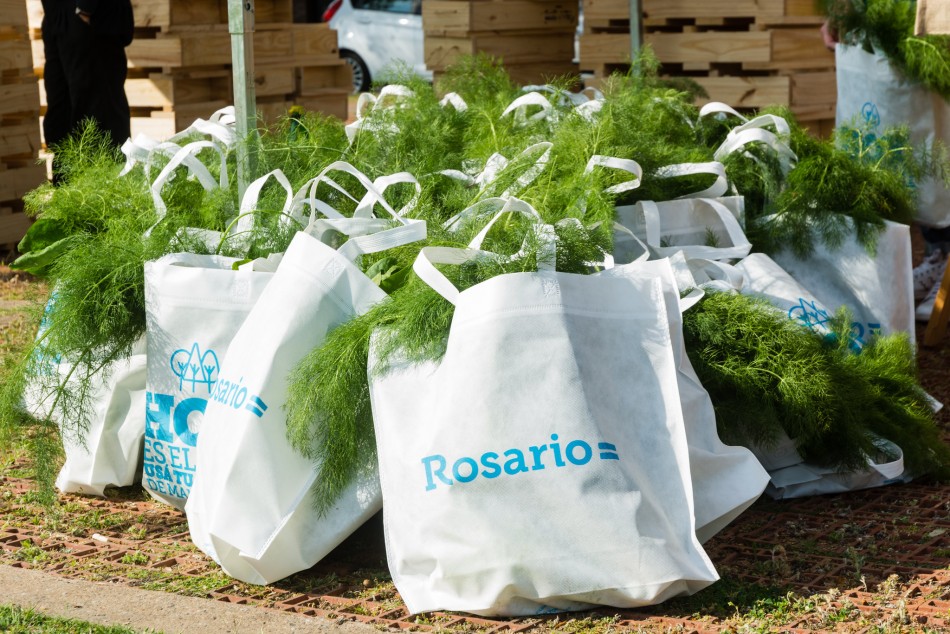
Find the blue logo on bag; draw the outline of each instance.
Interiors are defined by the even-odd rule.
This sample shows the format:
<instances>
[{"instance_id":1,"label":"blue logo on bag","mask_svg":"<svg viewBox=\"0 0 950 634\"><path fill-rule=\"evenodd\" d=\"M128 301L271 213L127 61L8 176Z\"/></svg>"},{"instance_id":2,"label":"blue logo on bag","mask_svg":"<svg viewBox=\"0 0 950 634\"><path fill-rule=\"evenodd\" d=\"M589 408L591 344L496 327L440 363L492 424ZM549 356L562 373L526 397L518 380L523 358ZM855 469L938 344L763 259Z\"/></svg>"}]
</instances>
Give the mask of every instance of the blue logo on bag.
<instances>
[{"instance_id":1,"label":"blue logo on bag","mask_svg":"<svg viewBox=\"0 0 950 634\"><path fill-rule=\"evenodd\" d=\"M235 409L243 409L252 413L260 419L268 409L267 405L259 395L250 394L243 384L243 376L237 381L223 379L219 381L211 397L214 401Z\"/></svg>"},{"instance_id":2,"label":"blue logo on bag","mask_svg":"<svg viewBox=\"0 0 950 634\"><path fill-rule=\"evenodd\" d=\"M881 123L881 119L879 111L876 105L872 102L866 102L862 108L862 116L865 122L869 124L872 127L878 127Z\"/></svg>"},{"instance_id":3,"label":"blue logo on bag","mask_svg":"<svg viewBox=\"0 0 950 634\"><path fill-rule=\"evenodd\" d=\"M170 365L173 372L179 379L179 389L184 391L186 383L190 383L191 392L197 391L198 386L205 386L210 394L217 379L220 367L216 353L210 349L202 352L197 342L193 344L189 351L182 347L175 351L170 358Z\"/></svg>"},{"instance_id":4,"label":"blue logo on bag","mask_svg":"<svg viewBox=\"0 0 950 634\"><path fill-rule=\"evenodd\" d=\"M806 327L819 330L825 330L825 326L830 319L828 313L824 310L817 307L816 302L812 301L808 301L803 298L799 298L799 303L791 307L788 312L789 319L796 319L803 323Z\"/></svg>"},{"instance_id":5,"label":"blue logo on bag","mask_svg":"<svg viewBox=\"0 0 950 634\"><path fill-rule=\"evenodd\" d=\"M591 444L583 440L573 440L562 448L557 434L552 434L550 443L527 447L527 452L514 447L500 452L491 451L481 454L478 458L463 456L452 463L450 477L445 473L450 464L443 454L434 454L421 459L425 473L427 492L436 489L440 483L449 486L472 482L478 478L493 479L503 475L512 476L522 473L544 470L548 467L561 468L571 465L578 467L586 465L594 459L595 451ZM619 461L620 457L615 444L598 441L596 454L601 461Z\"/></svg>"}]
</instances>

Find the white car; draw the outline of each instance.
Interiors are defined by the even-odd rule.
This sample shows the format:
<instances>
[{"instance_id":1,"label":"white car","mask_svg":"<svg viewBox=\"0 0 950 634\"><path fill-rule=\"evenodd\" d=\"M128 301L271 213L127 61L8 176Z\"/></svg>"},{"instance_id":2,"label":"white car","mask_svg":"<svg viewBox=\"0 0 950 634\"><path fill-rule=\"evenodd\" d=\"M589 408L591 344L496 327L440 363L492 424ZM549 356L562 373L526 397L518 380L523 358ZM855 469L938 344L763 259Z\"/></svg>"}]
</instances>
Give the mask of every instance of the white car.
<instances>
[{"instance_id":1,"label":"white car","mask_svg":"<svg viewBox=\"0 0 950 634\"><path fill-rule=\"evenodd\" d=\"M432 73L426 69L424 61L421 0L334 0L323 13L323 20L336 30L340 55L352 68L354 93L368 90L373 80L379 78L386 68L397 61L403 62L415 72L428 80L432 80Z\"/></svg>"}]
</instances>

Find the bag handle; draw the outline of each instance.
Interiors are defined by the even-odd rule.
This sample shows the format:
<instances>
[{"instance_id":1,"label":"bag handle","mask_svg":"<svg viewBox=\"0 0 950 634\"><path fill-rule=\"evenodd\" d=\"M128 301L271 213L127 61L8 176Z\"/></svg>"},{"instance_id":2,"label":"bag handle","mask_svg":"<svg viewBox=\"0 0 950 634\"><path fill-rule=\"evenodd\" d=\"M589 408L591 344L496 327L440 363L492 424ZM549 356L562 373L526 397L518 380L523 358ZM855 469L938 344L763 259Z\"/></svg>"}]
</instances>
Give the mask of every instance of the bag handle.
<instances>
[{"instance_id":1,"label":"bag handle","mask_svg":"<svg viewBox=\"0 0 950 634\"><path fill-rule=\"evenodd\" d=\"M350 144L355 140L357 133L365 127L365 117L373 110L377 108L392 108L397 106L401 101L414 95L413 91L405 86L395 84L384 86L377 97L371 93L362 93L357 100L355 121L345 126L345 132Z\"/></svg>"},{"instance_id":2,"label":"bag handle","mask_svg":"<svg viewBox=\"0 0 950 634\"><path fill-rule=\"evenodd\" d=\"M413 270L420 279L453 305L457 305L460 292L457 287L440 271L434 265L441 264L459 265L482 258L498 258L499 254L472 248L434 247L423 247L413 264ZM547 240L553 240L554 236L553 228L549 225L540 225L537 230L537 234ZM551 257L538 257L538 271L552 271ZM520 252L506 259L513 259L521 255Z\"/></svg>"},{"instance_id":3,"label":"bag handle","mask_svg":"<svg viewBox=\"0 0 950 634\"><path fill-rule=\"evenodd\" d=\"M724 165L719 160L710 162L674 164L660 168L653 174L658 178L673 178L690 175L707 174L716 175L716 180L712 185L701 191L677 197L678 199L693 198L717 198L726 194L728 190L728 182Z\"/></svg>"},{"instance_id":4,"label":"bag handle","mask_svg":"<svg viewBox=\"0 0 950 634\"><path fill-rule=\"evenodd\" d=\"M901 476L905 470L903 450L895 443L882 437L877 437L872 439L873 444L885 455L893 455L898 457L890 462L882 463L876 463L872 457L868 457L868 466L888 480L892 480Z\"/></svg>"},{"instance_id":5,"label":"bag handle","mask_svg":"<svg viewBox=\"0 0 950 634\"><path fill-rule=\"evenodd\" d=\"M461 96L454 92L447 93L440 101L439 104L443 108L450 105L455 108L459 112L465 112L468 108L467 104Z\"/></svg>"},{"instance_id":6,"label":"bag handle","mask_svg":"<svg viewBox=\"0 0 950 634\"><path fill-rule=\"evenodd\" d=\"M414 182L417 187L417 195L398 213L385 199L382 193L368 177L349 163L342 161L336 161L327 166L315 177L306 182L294 196L290 213L295 218L303 218L298 212L305 204L311 207L310 223L315 222L317 211L328 218L335 219L345 218L342 213L316 197L316 191L319 184L324 183L332 187L357 204L358 211L363 206L361 214L366 215L368 204L369 217L372 217L372 206L378 203L389 213L392 218L404 224L409 221L402 216L402 211L407 211L415 206L421 187L409 173L402 173L376 179L383 184L383 189L396 182ZM326 174L336 171L350 174L367 190L363 198L359 200ZM371 198L372 204L368 202Z\"/></svg>"},{"instance_id":7,"label":"bag handle","mask_svg":"<svg viewBox=\"0 0 950 634\"><path fill-rule=\"evenodd\" d=\"M545 141L532 144L520 152L518 156L510 161L499 153L494 153L488 158L482 171L474 177L459 170L450 169L437 172L439 174L460 181L469 187L480 186L480 192L484 192L494 183L509 164L540 149L545 149L531 166L527 168L511 187L499 195L503 197L510 196L521 191L533 182L547 166L553 144Z\"/></svg>"},{"instance_id":8,"label":"bag handle","mask_svg":"<svg viewBox=\"0 0 950 634\"><path fill-rule=\"evenodd\" d=\"M354 217L374 217L373 208L377 202L385 202L383 195L390 186L401 183L414 185L415 193L408 203L394 213L401 217L413 211L421 194L421 186L416 178L408 172L401 172L376 178L372 183L373 187L368 188L353 214Z\"/></svg>"},{"instance_id":9,"label":"bag handle","mask_svg":"<svg viewBox=\"0 0 950 634\"><path fill-rule=\"evenodd\" d=\"M165 216L167 212L167 206L161 196L161 190L179 165L186 163L192 173L207 192L219 186L227 188L226 177L226 158L222 149L216 144L210 141L197 141L188 144L178 150L162 170L151 185L150 189L158 219L146 232L146 236ZM212 148L221 155L222 167L222 181L219 185L203 163L196 160L192 162L195 153L205 148Z\"/></svg>"},{"instance_id":10,"label":"bag handle","mask_svg":"<svg viewBox=\"0 0 950 634\"><path fill-rule=\"evenodd\" d=\"M707 205L716 213L732 243L732 247L710 247L702 245L689 245L677 247L662 247L660 243L661 221L661 213L657 204L653 201L645 200L638 203L643 211L646 234L646 242L658 255L665 256L681 250L690 257L714 259L744 258L751 250L752 246L738 222L727 207L714 199L706 198L691 199L698 203Z\"/></svg>"},{"instance_id":11,"label":"bag handle","mask_svg":"<svg viewBox=\"0 0 950 634\"><path fill-rule=\"evenodd\" d=\"M465 248L441 247L423 247L413 264L413 269L420 279L453 304L456 304L460 292L434 264L462 264L480 258L491 258L505 262L512 262L525 257L527 250L527 237L518 252L510 256L505 256L480 249L484 240L495 223L506 213L520 213L535 221L533 230L540 243L537 258L538 271L556 271L556 234L552 225L542 224L540 214L527 202L512 197L508 198L481 230ZM498 199L492 199L492 206L497 207Z\"/></svg>"},{"instance_id":12,"label":"bag handle","mask_svg":"<svg viewBox=\"0 0 950 634\"><path fill-rule=\"evenodd\" d=\"M270 178L274 178L284 189L286 193L285 201L280 213L279 224L286 226L295 219L290 216L294 195L291 184L285 174L278 168L249 183L240 204L238 219L234 236L240 236L245 235L251 231L256 223L256 217L255 213L261 192L264 186ZM228 238L228 232L225 232L224 238ZM243 238L238 237L239 241L244 242Z\"/></svg>"},{"instance_id":13,"label":"bag handle","mask_svg":"<svg viewBox=\"0 0 950 634\"><path fill-rule=\"evenodd\" d=\"M797 161L797 157L791 149L778 135L790 135L790 127L784 118L769 114L761 115L749 120L728 105L718 102L711 102L703 106L700 110L700 118L717 113L728 114L739 118L742 123L728 133L726 138L714 154L714 158L720 161L731 154L752 143L763 143L775 151L778 155L784 174L789 172L793 164ZM775 133L765 129L769 124L775 127Z\"/></svg>"},{"instance_id":14,"label":"bag handle","mask_svg":"<svg viewBox=\"0 0 950 634\"><path fill-rule=\"evenodd\" d=\"M539 93L532 91L517 98L511 102L501 115L501 119L514 112L515 123L519 128L535 122L548 118L555 111L549 100ZM530 106L537 106L542 109L529 117L526 112Z\"/></svg>"},{"instance_id":15,"label":"bag handle","mask_svg":"<svg viewBox=\"0 0 950 634\"><path fill-rule=\"evenodd\" d=\"M635 161L631 159L626 159L601 155L594 155L588 162L584 172L585 175L592 173L595 167L604 167L621 170L632 174L635 178L607 188L605 193L617 194L632 190L637 188L641 185L643 173L642 167Z\"/></svg>"}]
</instances>

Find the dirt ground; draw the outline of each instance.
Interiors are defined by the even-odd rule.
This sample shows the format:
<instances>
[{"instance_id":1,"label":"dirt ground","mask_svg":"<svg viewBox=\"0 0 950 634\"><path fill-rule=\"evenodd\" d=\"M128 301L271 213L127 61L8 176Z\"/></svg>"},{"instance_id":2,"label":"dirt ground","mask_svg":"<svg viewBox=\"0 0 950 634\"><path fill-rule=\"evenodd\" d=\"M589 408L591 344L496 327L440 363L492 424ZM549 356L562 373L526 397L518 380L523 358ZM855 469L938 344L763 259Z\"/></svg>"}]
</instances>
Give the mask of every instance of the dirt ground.
<instances>
[{"instance_id":1,"label":"dirt ground","mask_svg":"<svg viewBox=\"0 0 950 634\"><path fill-rule=\"evenodd\" d=\"M152 621L179 632L166 606L152 607L127 589L161 591L173 607L181 596L203 602L172 610L194 623L192 631L279 631L263 620L278 611L308 618L317 627L363 623L379 629L420 631L561 632L655 631L660 632L789 632L822 631L877 632L950 632L950 485L922 480L903 485L847 494L778 502L763 498L705 546L722 579L701 593L644 609L597 611L532 619L489 619L451 613L409 615L388 575L380 515L374 518L318 565L265 588L234 582L190 543L184 514L149 499L138 486L112 491L108 500L62 495L55 510L45 509L36 501L25 452L0 469L0 564L30 571L30 578L0 567L0 603L31 595L62 580L93 582L122 619L114 623L132 623L132 614L159 619L140 623L135 627L155 627ZM922 385L937 399L950 405L950 335L936 348L919 348ZM197 616L223 603L253 608L237 630L229 615L199 627ZM950 440L950 413L946 408L936 417ZM12 318L0 311L0 331ZM923 335L923 324L918 324L918 343Z\"/></svg>"}]
</instances>

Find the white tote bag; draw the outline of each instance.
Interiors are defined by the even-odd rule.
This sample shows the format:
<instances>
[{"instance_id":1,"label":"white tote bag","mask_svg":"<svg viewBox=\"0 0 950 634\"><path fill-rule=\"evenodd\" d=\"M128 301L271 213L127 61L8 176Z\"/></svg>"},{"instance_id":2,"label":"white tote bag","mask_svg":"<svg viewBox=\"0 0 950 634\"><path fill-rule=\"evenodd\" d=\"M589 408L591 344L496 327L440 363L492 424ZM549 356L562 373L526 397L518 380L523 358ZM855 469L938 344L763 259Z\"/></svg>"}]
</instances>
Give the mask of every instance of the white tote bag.
<instances>
[{"instance_id":1,"label":"white tote bag","mask_svg":"<svg viewBox=\"0 0 950 634\"><path fill-rule=\"evenodd\" d=\"M192 484L197 464L196 445L202 416L219 380L220 364L230 342L272 277L272 272L256 271L249 267L233 270L237 259L222 256L176 253L145 264L146 291L147 375L145 442L143 466L143 487L154 497L182 510Z\"/></svg>"},{"instance_id":2,"label":"white tote bag","mask_svg":"<svg viewBox=\"0 0 950 634\"><path fill-rule=\"evenodd\" d=\"M741 224L744 220L744 198L740 196L725 196L728 187L723 164L715 162L671 165L659 170L654 177L667 178L697 174L708 174L716 176L715 182L705 190L669 201L641 201L631 205L618 206L616 210L618 222L631 232L634 236L621 232L615 233L614 256L618 261L629 261L641 251L640 241L646 244L654 257L667 257L682 251L687 257L717 260L740 258L748 254L751 248Z\"/></svg>"},{"instance_id":3,"label":"white tote bag","mask_svg":"<svg viewBox=\"0 0 950 634\"><path fill-rule=\"evenodd\" d=\"M866 52L861 47L838 44L836 48L836 71L838 94L836 113L836 126L859 124L871 128L864 133L872 136L864 141L866 145L889 128L907 126L910 133L910 141L915 148L931 149L935 142L950 143L950 106L938 95L909 80L897 72L883 54ZM928 178L912 185L916 188L918 210L917 220L926 226L943 227L950 225L950 190L938 179Z\"/></svg>"},{"instance_id":4,"label":"white tote bag","mask_svg":"<svg viewBox=\"0 0 950 634\"><path fill-rule=\"evenodd\" d=\"M36 363L41 374L26 385L22 399L23 409L32 416L41 419L48 419L57 424L66 459L55 482L60 492L102 496L107 488L132 485L139 475L144 429L145 350L143 338L129 356L113 363L89 377L85 399L86 421L65 420L62 413L72 405L56 402L58 389L75 390L80 389L79 379L72 375L77 370L68 362L43 353L41 346L31 363ZM49 317L56 295L55 290L49 300L36 339L41 340L48 327Z\"/></svg>"},{"instance_id":5,"label":"white tote bag","mask_svg":"<svg viewBox=\"0 0 950 634\"><path fill-rule=\"evenodd\" d=\"M630 607L652 604L706 587L718 577L696 538L689 459L663 293L677 293L654 275L584 276L550 271L502 275L460 292L431 264L464 262L484 252L427 247L416 261L416 273L456 306L446 351L441 362L398 366L381 376L371 375L371 394L384 504L384 524L390 573L410 612L457 610L488 615L525 615L603 605Z\"/></svg>"},{"instance_id":6,"label":"white tote bag","mask_svg":"<svg viewBox=\"0 0 950 634\"><path fill-rule=\"evenodd\" d=\"M703 543L724 528L759 498L769 481L769 476L751 451L744 447L726 445L719 439L712 401L696 374L687 355L683 336L681 311L693 305L698 296L686 297L680 301L675 294L665 293L678 385L686 431L693 492L697 536ZM670 258L622 265L597 274L601 276L614 276L640 272L660 277L668 288L677 288L677 279ZM673 257L681 272L686 264L682 254Z\"/></svg>"},{"instance_id":7,"label":"white tote bag","mask_svg":"<svg viewBox=\"0 0 950 634\"><path fill-rule=\"evenodd\" d=\"M82 434L77 434L74 429L61 425L60 430L66 459L56 479L56 485L60 492L104 496L107 488L132 485L141 476L141 459L145 429L145 400L146 366L145 343L144 338L130 356L110 365L107 371L98 373L101 382L96 385L90 397L92 406L89 428Z\"/></svg>"},{"instance_id":8,"label":"white tote bag","mask_svg":"<svg viewBox=\"0 0 950 634\"><path fill-rule=\"evenodd\" d=\"M905 469L902 450L895 443L879 437L875 438L876 454L868 457L866 469L856 471L840 471L803 462L795 449L793 440L784 437L778 445L767 450L756 450L764 464L770 465L791 462L785 466L770 468L771 481L765 493L774 499L786 499L847 492L907 482L913 478Z\"/></svg>"},{"instance_id":9,"label":"white tote bag","mask_svg":"<svg viewBox=\"0 0 950 634\"><path fill-rule=\"evenodd\" d=\"M773 260L807 290L833 314L840 306L846 306L853 315L852 331L856 339L863 341L876 332L887 334L902 332L913 335L915 328L910 230L909 226L887 221L885 229L878 237L875 255L869 254L853 235L849 236L839 248L831 249L823 244L818 243L812 256L802 259L787 249L773 255Z\"/></svg>"},{"instance_id":10,"label":"white tote bag","mask_svg":"<svg viewBox=\"0 0 950 634\"><path fill-rule=\"evenodd\" d=\"M197 447L201 457L194 485L185 508L193 543L219 563L227 574L248 583L267 584L314 565L382 506L375 463L367 466L366 474L342 494L336 505L320 516L309 493L320 474L319 466L293 449L286 438L285 408L289 373L309 351L319 346L333 328L366 311L386 296L351 260L361 254L381 251L425 238L425 222L400 218L369 180L352 170L346 170L361 178L368 191L400 222L396 227L352 237L337 251L307 233L298 232L267 287L233 339L222 362L221 376L205 414ZM346 225L379 225L371 219L355 218ZM337 229L346 230L343 222L335 223Z\"/></svg>"},{"instance_id":11,"label":"white tote bag","mask_svg":"<svg viewBox=\"0 0 950 634\"><path fill-rule=\"evenodd\" d=\"M743 275L741 286L735 288L744 294L764 299L792 319L822 335L830 334L829 322L834 313L804 288L786 271L767 255L762 253L754 253L735 264L735 269ZM864 341L855 340L860 346Z\"/></svg>"},{"instance_id":12,"label":"white tote bag","mask_svg":"<svg viewBox=\"0 0 950 634\"><path fill-rule=\"evenodd\" d=\"M197 436L203 414L217 386L221 361L231 341L273 275L273 264L256 261L235 269L239 259L225 256L175 253L145 264L147 359L146 424L143 466L143 487L155 498L182 509L192 486L197 462ZM293 192L282 173L272 172L249 185L241 204L242 217L237 225L236 236L240 239L253 220L257 197L267 179L273 175L288 193L285 208L289 210ZM159 195L165 178L176 165L177 154L151 186L157 206L164 206Z\"/></svg>"}]
</instances>

